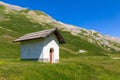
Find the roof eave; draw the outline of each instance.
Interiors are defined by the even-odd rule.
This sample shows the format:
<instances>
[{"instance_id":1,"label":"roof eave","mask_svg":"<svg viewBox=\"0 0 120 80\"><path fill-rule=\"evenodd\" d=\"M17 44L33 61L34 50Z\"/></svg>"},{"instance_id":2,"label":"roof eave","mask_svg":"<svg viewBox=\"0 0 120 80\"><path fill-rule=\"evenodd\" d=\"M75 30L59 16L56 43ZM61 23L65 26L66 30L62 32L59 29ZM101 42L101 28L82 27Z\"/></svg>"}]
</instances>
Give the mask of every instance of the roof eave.
<instances>
[{"instance_id":1,"label":"roof eave","mask_svg":"<svg viewBox=\"0 0 120 80\"><path fill-rule=\"evenodd\" d=\"M38 38L35 38L22 40L16 40L12 41L15 43L16 42L28 41L29 40L40 39L44 38L46 37L42 37Z\"/></svg>"}]
</instances>

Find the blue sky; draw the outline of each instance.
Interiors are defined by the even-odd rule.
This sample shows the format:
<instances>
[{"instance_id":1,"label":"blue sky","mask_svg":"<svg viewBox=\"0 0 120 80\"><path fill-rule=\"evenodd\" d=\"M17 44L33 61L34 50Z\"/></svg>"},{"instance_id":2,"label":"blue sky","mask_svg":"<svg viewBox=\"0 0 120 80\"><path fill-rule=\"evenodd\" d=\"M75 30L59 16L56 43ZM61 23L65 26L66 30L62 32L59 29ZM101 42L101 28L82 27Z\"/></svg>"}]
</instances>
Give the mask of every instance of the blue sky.
<instances>
[{"instance_id":1,"label":"blue sky","mask_svg":"<svg viewBox=\"0 0 120 80\"><path fill-rule=\"evenodd\" d=\"M29 9L36 10L40 10L45 12L54 18L59 21L61 21L65 23L71 24L82 27L82 28L91 29L95 30L104 34L108 34L114 36L116 36L120 37L120 0L1 0L1 1L12 4L17 5L28 8Z\"/></svg>"}]
</instances>

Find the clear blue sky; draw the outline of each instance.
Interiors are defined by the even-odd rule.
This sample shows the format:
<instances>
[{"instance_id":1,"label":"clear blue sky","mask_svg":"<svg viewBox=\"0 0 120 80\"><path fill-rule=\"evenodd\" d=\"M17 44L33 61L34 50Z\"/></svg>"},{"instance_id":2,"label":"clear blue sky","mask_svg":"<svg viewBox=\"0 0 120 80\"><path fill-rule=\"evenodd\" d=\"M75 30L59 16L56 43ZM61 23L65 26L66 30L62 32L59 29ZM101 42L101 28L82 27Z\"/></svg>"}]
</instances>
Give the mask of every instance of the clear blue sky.
<instances>
[{"instance_id":1,"label":"clear blue sky","mask_svg":"<svg viewBox=\"0 0 120 80\"><path fill-rule=\"evenodd\" d=\"M18 5L29 9L38 10L40 10L45 12L54 18L59 21L61 21L65 23L71 24L82 27L87 29L91 29L95 30L104 34L108 34L113 36L117 36L120 37L120 0L0 0L7 3Z\"/></svg>"}]
</instances>

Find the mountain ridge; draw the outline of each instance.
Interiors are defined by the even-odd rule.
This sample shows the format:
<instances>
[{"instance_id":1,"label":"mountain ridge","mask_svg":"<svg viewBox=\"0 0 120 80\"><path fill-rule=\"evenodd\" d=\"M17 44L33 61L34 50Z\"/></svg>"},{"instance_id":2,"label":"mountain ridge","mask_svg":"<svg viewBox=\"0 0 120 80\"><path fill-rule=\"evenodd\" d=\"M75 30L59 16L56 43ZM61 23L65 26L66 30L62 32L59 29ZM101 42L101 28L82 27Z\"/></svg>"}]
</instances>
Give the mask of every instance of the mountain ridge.
<instances>
[{"instance_id":1,"label":"mountain ridge","mask_svg":"<svg viewBox=\"0 0 120 80\"><path fill-rule=\"evenodd\" d=\"M0 0L0 5L4 5L8 8L18 11L25 9L27 9L16 5L12 5L7 3L5 3L1 1Z\"/></svg>"}]
</instances>

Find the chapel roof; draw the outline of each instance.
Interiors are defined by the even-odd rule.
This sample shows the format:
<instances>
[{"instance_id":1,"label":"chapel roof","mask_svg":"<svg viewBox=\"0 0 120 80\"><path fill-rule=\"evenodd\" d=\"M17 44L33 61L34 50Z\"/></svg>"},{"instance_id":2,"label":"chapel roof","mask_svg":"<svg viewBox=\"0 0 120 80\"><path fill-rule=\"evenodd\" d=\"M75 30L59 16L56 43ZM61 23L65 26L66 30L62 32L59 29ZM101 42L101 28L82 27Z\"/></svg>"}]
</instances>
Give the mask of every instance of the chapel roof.
<instances>
[{"instance_id":1,"label":"chapel roof","mask_svg":"<svg viewBox=\"0 0 120 80\"><path fill-rule=\"evenodd\" d=\"M60 44L66 43L65 42L65 41L61 34L60 33L57 28L51 28L53 29L49 29L35 32L26 34L13 41L14 42L18 42L30 40L43 38L47 38L49 36L53 33L54 33L58 40Z\"/></svg>"}]
</instances>

